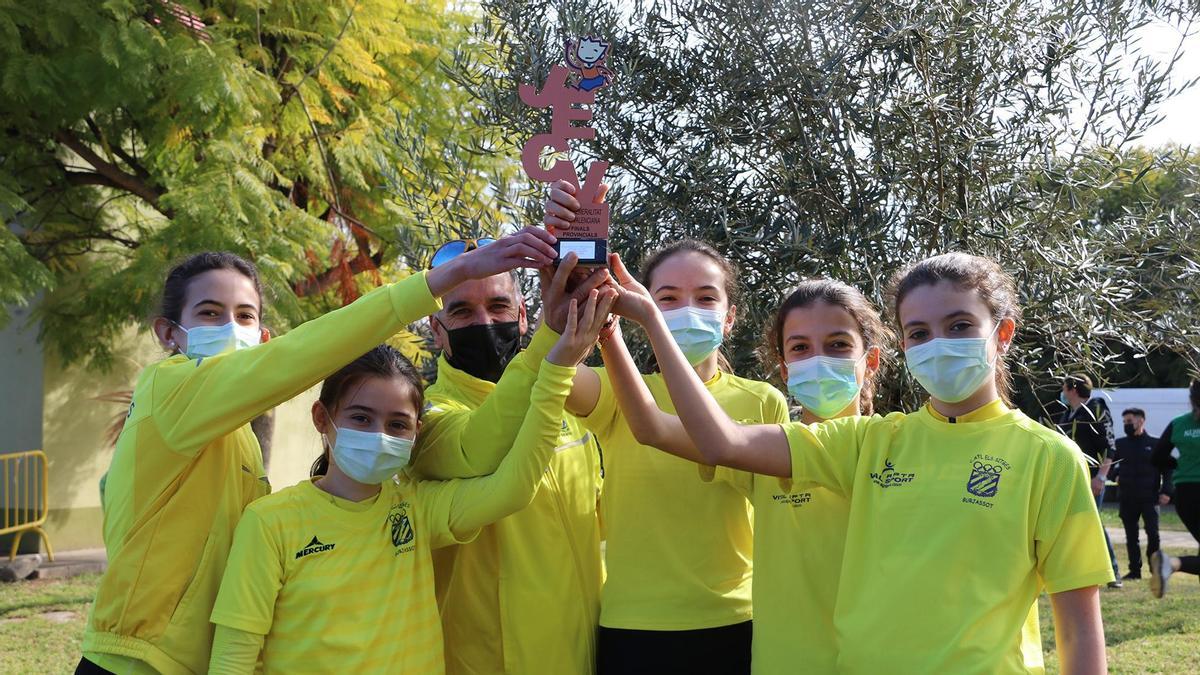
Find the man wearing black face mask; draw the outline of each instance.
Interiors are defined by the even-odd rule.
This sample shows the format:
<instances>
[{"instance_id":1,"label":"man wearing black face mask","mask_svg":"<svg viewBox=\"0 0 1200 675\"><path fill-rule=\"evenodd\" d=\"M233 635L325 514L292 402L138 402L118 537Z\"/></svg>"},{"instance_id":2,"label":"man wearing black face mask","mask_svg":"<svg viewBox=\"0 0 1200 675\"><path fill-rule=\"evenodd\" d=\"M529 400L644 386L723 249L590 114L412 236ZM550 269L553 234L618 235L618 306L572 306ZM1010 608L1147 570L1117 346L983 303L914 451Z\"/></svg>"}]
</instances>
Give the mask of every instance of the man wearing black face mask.
<instances>
[{"instance_id":1,"label":"man wearing black face mask","mask_svg":"<svg viewBox=\"0 0 1200 675\"><path fill-rule=\"evenodd\" d=\"M1144 432L1145 412L1139 408L1130 408L1123 411L1125 437L1117 439L1113 470L1117 474L1120 496L1120 516L1125 529L1130 569L1123 579L1141 579L1142 560L1140 554L1138 519L1143 521L1147 538L1146 555L1148 559L1159 547L1159 505L1169 501L1163 491L1170 479L1169 472L1165 475L1151 460L1153 451L1158 439Z\"/></svg>"},{"instance_id":2,"label":"man wearing black face mask","mask_svg":"<svg viewBox=\"0 0 1200 675\"><path fill-rule=\"evenodd\" d=\"M600 535L596 504L600 483L600 453L594 438L571 416L564 415L555 455L530 506L484 529L473 542L434 551L436 592L442 618L447 674L592 673L602 571L599 550ZM436 382L425 391L426 407L414 453L413 468L423 478L450 479L490 474L508 452L527 413L537 368L565 325L569 297L578 298L581 308L590 290L605 282L606 273L595 274L568 293L565 286L574 266L572 260L561 265L552 282L543 286L544 307L556 308L553 316L545 316L525 351L520 351L520 339L528 330L527 311L515 276L502 275L463 284L443 296L443 309L429 319L436 343L442 351Z\"/></svg>"},{"instance_id":3,"label":"man wearing black face mask","mask_svg":"<svg viewBox=\"0 0 1200 675\"><path fill-rule=\"evenodd\" d=\"M498 275L491 278L472 282L455 289L443 301L443 310L430 319L436 341L448 365L476 378L494 383L498 382L508 364L519 353L521 339L528 329L526 310L516 279L510 275Z\"/></svg>"}]
</instances>

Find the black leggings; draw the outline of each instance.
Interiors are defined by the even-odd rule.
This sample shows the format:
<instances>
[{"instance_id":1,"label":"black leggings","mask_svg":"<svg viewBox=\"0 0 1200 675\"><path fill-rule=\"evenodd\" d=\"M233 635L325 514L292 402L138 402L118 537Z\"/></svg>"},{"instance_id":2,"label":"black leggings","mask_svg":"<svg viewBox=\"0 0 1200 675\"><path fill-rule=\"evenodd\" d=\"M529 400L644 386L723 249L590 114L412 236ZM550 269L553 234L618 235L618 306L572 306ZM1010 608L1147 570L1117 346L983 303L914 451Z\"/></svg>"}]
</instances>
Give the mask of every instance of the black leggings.
<instances>
[{"instance_id":1,"label":"black leggings","mask_svg":"<svg viewBox=\"0 0 1200 675\"><path fill-rule=\"evenodd\" d=\"M1193 537L1200 544L1200 483L1184 483L1175 485L1175 493L1173 500L1178 515ZM1184 556L1180 558L1182 572L1200 575L1200 556Z\"/></svg>"},{"instance_id":2,"label":"black leggings","mask_svg":"<svg viewBox=\"0 0 1200 675\"><path fill-rule=\"evenodd\" d=\"M112 673L104 669L85 658L81 658L81 659L75 670L75 675L115 675Z\"/></svg>"},{"instance_id":3,"label":"black leggings","mask_svg":"<svg viewBox=\"0 0 1200 675\"><path fill-rule=\"evenodd\" d=\"M1200 543L1200 483L1184 483L1175 485L1175 493L1173 500L1178 515L1195 540Z\"/></svg>"},{"instance_id":4,"label":"black leggings","mask_svg":"<svg viewBox=\"0 0 1200 675\"><path fill-rule=\"evenodd\" d=\"M678 673L690 675L748 675L750 671L752 630L752 622L747 621L734 625L704 629L676 631L655 631L608 628L601 626L599 630L597 662L597 675L657 675Z\"/></svg>"}]
</instances>

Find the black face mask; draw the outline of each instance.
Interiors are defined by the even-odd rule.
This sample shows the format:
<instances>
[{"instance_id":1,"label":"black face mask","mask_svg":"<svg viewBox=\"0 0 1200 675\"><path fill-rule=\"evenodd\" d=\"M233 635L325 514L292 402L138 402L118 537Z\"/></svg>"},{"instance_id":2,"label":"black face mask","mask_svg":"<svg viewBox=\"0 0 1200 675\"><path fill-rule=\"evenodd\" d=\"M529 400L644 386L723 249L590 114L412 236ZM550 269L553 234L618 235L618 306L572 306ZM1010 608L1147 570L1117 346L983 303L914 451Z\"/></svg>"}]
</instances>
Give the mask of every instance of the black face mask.
<instances>
[{"instance_id":1,"label":"black face mask","mask_svg":"<svg viewBox=\"0 0 1200 675\"><path fill-rule=\"evenodd\" d=\"M1136 432L1134 424L1126 423L1124 426L1124 432L1126 436L1134 436Z\"/></svg>"},{"instance_id":2,"label":"black face mask","mask_svg":"<svg viewBox=\"0 0 1200 675\"><path fill-rule=\"evenodd\" d=\"M475 325L453 329L442 328L446 331L449 344L449 353L445 355L447 362L452 366L482 380L497 382L508 364L519 352L521 339L519 321Z\"/></svg>"}]
</instances>

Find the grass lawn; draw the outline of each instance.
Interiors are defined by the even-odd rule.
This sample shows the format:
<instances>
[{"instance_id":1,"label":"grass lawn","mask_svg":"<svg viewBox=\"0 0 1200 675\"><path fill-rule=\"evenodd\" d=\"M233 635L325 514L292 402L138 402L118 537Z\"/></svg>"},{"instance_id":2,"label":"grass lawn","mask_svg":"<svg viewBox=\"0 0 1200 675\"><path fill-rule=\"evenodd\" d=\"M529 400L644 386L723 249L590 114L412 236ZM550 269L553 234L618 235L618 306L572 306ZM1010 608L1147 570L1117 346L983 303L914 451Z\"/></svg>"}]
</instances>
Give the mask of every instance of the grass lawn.
<instances>
[{"instance_id":1,"label":"grass lawn","mask_svg":"<svg viewBox=\"0 0 1200 675\"><path fill-rule=\"evenodd\" d=\"M72 673L80 657L80 643L87 615L99 576L87 575L65 580L30 581L0 584L0 673Z\"/></svg>"},{"instance_id":2,"label":"grass lawn","mask_svg":"<svg viewBox=\"0 0 1200 675\"><path fill-rule=\"evenodd\" d=\"M1149 595L1149 580L1127 582L1122 590L1102 590L1102 601L1111 673L1200 673L1200 584L1194 576L1180 575L1172 578L1166 599L1156 600ZM98 576L92 575L63 581L35 581L0 585L0 673L71 673L78 661L80 639ZM1048 672L1058 673L1049 601L1044 595L1040 602L1042 632ZM1118 550L1122 572L1126 570L1124 546ZM1167 550L1175 554L1194 554L1195 550Z\"/></svg>"},{"instance_id":3,"label":"grass lawn","mask_svg":"<svg viewBox=\"0 0 1200 675\"><path fill-rule=\"evenodd\" d=\"M1187 531L1172 506L1160 508L1160 530ZM1106 503L1100 514L1102 522L1108 527L1122 528L1123 524L1119 516L1118 505L1114 503Z\"/></svg>"},{"instance_id":4,"label":"grass lawn","mask_svg":"<svg viewBox=\"0 0 1200 675\"><path fill-rule=\"evenodd\" d=\"M1180 574L1169 579L1168 592L1162 600L1157 600L1150 595L1148 570L1143 568L1144 579L1139 581L1124 581L1124 588L1117 590L1101 589L1101 596L1110 673L1200 673L1200 585L1196 576ZM1048 673L1059 673L1057 656L1054 650L1053 621L1048 597L1044 595L1039 600L1041 629ZM1127 571L1127 558L1124 545L1118 545L1116 551L1122 575ZM1177 555L1196 555L1196 548L1173 549L1168 546L1167 552Z\"/></svg>"}]
</instances>

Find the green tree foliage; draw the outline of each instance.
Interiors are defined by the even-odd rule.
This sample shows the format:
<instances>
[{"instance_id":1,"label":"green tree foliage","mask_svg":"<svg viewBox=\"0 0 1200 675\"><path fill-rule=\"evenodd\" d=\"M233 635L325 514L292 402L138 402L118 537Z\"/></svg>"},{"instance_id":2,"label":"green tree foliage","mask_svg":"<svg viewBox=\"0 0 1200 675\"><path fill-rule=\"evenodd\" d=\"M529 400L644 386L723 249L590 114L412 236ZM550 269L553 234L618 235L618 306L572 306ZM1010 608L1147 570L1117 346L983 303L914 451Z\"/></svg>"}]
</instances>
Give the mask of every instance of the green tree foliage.
<instances>
[{"instance_id":1,"label":"green tree foliage","mask_svg":"<svg viewBox=\"0 0 1200 675\"><path fill-rule=\"evenodd\" d=\"M203 249L230 249L255 259L267 285L271 325L278 330L354 298L362 289L398 272L391 261L419 245L431 217L492 210L489 184L510 170L505 160L466 154L479 131L470 126L470 100L447 80L441 64L450 49L462 49L469 17L448 9L444 0L299 0L285 3L262 0L63 0L45 4L0 0L0 212L7 227L0 231L0 303L22 303L49 289L37 312L46 342L69 360L92 359L101 366L111 357L110 338L130 322L152 313L166 268L181 255ZM452 190L443 180L451 172L455 177Z\"/></svg>"},{"instance_id":2,"label":"green tree foliage","mask_svg":"<svg viewBox=\"0 0 1200 675\"><path fill-rule=\"evenodd\" d=\"M1136 148L1108 160L1113 169L1109 182L1085 189L1072 197L1093 205L1093 223L1109 232L1122 233L1121 223L1148 220L1164 223L1165 227L1157 233L1133 227L1128 236L1134 241L1115 241L1126 250L1114 249L1114 263L1122 266L1133 279L1118 302L1133 321L1152 326L1160 333L1196 336L1196 311L1194 281L1172 278L1181 270L1192 268L1198 263L1190 247L1172 243L1168 238L1197 236L1195 215L1200 207L1200 154L1173 147L1152 151ZM1099 371L1099 379L1113 386L1158 387L1185 387L1195 375L1195 343L1184 338L1184 348L1173 351L1170 344L1132 340L1126 335L1107 337L1108 352L1116 356ZM1096 269L1087 273L1100 275Z\"/></svg>"},{"instance_id":3,"label":"green tree foliage","mask_svg":"<svg viewBox=\"0 0 1200 675\"><path fill-rule=\"evenodd\" d=\"M1170 65L1145 57L1136 42L1139 29L1158 19L1188 30L1197 11L1191 2L968 1L962 0L773 2L765 0L665 0L638 3L619 12L580 2L562 3L556 13L524 0L484 1L479 41L493 46L489 53L458 58L459 79L478 95L494 124L518 145L548 122L543 113L522 106L514 93L517 81L540 82L562 55L563 39L580 33L611 37L617 82L597 97L595 141L580 148L578 166L596 157L612 161L613 244L630 259L687 234L712 241L740 266L746 296L731 353L739 371L762 374L774 369L752 360L767 317L793 284L806 277L827 276L854 283L882 304L885 282L896 269L928 255L960 249L994 257L1017 276L1026 308L1016 358L1022 382L1040 384L1067 368L1099 371L1130 352L1158 348L1195 355L1200 339L1190 327L1200 298L1200 227L1195 196L1195 157L1179 151L1126 153L1156 118L1157 105L1190 83L1170 79ZM911 380L885 377L884 407L911 406L918 398ZM1169 200L1146 184L1153 172L1174 176ZM529 216L538 218L541 200L530 190Z\"/></svg>"}]
</instances>

